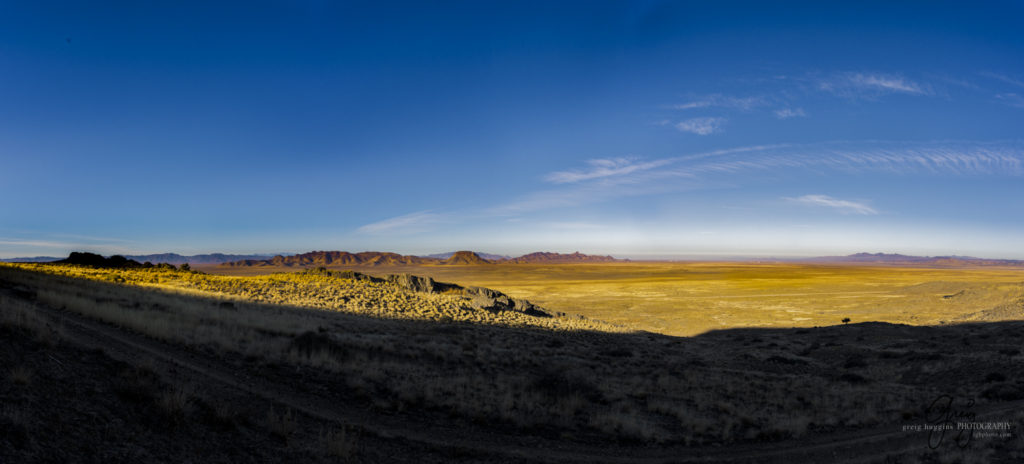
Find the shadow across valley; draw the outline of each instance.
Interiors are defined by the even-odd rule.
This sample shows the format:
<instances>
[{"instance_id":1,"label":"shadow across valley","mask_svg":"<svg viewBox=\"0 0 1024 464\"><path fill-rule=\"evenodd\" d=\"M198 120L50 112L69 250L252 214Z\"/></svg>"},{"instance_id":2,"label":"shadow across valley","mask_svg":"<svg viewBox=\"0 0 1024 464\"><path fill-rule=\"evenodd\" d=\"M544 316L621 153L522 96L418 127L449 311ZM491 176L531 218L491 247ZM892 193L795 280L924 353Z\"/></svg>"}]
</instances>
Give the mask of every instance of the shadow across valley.
<instances>
[{"instance_id":1,"label":"shadow across valley","mask_svg":"<svg viewBox=\"0 0 1024 464\"><path fill-rule=\"evenodd\" d=\"M1020 408L1000 412L1000 406L1018 405L1024 397L1024 371L1020 370L1023 321L928 326L912 326L868 322L825 327L782 329L742 328L718 330L687 338L644 332L621 333L387 318L298 306L258 303L241 299L51 275L7 267L0 269L0 290L5 314L38 306L84 315L224 363L229 369L342 408L354 408L398 428L376 432L400 438L411 432L462 437L453 441L481 458L491 450L498 456L525 443L540 460L563 453L615 458L680 458L792 462L844 437L875 437L852 449L825 450L847 456L937 456L947 452L1021 456ZM962 423L1009 424L1008 434L971 434L969 440L958 430L936 435L935 427ZM206 381L203 388L226 388Z\"/></svg>"}]
</instances>

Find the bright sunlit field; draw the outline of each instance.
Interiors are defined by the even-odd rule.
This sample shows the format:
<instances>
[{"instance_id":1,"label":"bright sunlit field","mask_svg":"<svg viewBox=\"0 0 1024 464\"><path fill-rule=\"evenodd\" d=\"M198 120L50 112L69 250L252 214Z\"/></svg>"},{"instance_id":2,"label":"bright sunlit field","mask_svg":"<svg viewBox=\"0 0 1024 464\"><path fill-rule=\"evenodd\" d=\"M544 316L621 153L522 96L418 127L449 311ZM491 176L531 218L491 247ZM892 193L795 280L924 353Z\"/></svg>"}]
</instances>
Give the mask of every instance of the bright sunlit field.
<instances>
[{"instance_id":1,"label":"bright sunlit field","mask_svg":"<svg viewBox=\"0 0 1024 464\"><path fill-rule=\"evenodd\" d=\"M371 274L406 272L431 276L438 280L498 289L512 296L526 298L552 310L578 314L639 329L673 335L695 335L709 330L740 327L808 327L840 324L845 317L854 322L877 321L923 325L936 325L960 321L989 321L1019 318L1024 312L1024 270L1015 268L921 268L872 266L751 263L638 263L586 264L381 267L360 269ZM295 270L288 268L227 269L212 267L203 269L214 273L251 274Z\"/></svg>"}]
</instances>

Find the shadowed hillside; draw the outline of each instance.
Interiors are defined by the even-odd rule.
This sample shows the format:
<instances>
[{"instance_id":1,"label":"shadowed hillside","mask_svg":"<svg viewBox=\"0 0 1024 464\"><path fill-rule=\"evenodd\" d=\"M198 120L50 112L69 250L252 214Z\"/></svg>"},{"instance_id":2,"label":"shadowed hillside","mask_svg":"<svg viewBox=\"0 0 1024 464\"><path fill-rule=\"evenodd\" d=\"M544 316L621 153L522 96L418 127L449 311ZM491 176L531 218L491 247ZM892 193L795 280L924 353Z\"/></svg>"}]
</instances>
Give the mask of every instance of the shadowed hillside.
<instances>
[{"instance_id":1,"label":"shadowed hillside","mask_svg":"<svg viewBox=\"0 0 1024 464\"><path fill-rule=\"evenodd\" d=\"M393 455L409 461L650 462L698 460L733 462L825 462L866 455L893 462L948 460L950 456L990 462L1013 462L1023 457L1020 438L977 437L975 446L959 449L952 434L930 449L928 434L901 428L934 422L935 402L949 398L953 407L971 412L979 420L1020 425L1024 378L1019 370L1022 322L924 327L871 323L800 329L731 329L685 338L640 332L618 333L596 324L585 330L558 325L561 318L515 316L518 312L455 307L450 314L493 315L496 319L418 317L408 312L445 314L446 303L480 291L409 277L378 279L356 273L320 271L249 278L227 278L166 269L101 269L64 266L0 266L0 303L8 336L5 362L14 368L3 394L17 399L2 417L4 461L51 457L71 446L90 446L97 460L119 457L101 427L77 426L89 441L44 432L98 407L124 427L146 431L135 452L141 457L180 452L162 448L170 437L208 436L250 445L210 452L243 456L292 454L322 459L339 454L356 461L379 461ZM63 393L57 423L40 421L44 393ZM105 347L103 352L75 356L76 345L91 340ZM90 329L80 316L116 324ZM132 413L148 405L162 411L147 418ZM247 372L245 385L232 381L236 372ZM161 343L138 340L131 334L144 334ZM151 360L129 358L143 349ZM834 447L830 444L852 440L856 446ZM82 374L72 379L64 373L70 368Z\"/></svg>"}]
</instances>

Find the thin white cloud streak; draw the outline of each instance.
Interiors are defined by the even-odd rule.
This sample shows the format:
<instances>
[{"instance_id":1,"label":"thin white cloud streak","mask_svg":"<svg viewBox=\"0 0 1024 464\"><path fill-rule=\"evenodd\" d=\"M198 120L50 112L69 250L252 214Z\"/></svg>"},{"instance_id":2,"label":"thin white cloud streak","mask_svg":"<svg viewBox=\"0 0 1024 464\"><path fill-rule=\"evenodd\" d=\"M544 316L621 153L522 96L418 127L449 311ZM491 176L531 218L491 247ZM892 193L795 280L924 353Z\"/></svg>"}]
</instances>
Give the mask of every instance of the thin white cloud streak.
<instances>
[{"instance_id":1,"label":"thin white cloud streak","mask_svg":"<svg viewBox=\"0 0 1024 464\"><path fill-rule=\"evenodd\" d=\"M615 178L605 178L573 185L567 188L546 190L530 193L511 201L483 209L468 216L479 217L508 216L544 210L575 207L579 205L597 203L623 197L653 195L694 188L695 184L679 182L678 177L686 177L673 173L661 174L657 171ZM650 182L663 177L676 177L672 183Z\"/></svg>"},{"instance_id":2,"label":"thin white cloud streak","mask_svg":"<svg viewBox=\"0 0 1024 464\"><path fill-rule=\"evenodd\" d=\"M770 102L764 97L740 97L726 96L719 94L712 94L690 102L680 104L670 105L670 109L684 110L702 108L715 107L737 109L744 111L749 111L755 108L767 105Z\"/></svg>"},{"instance_id":3,"label":"thin white cloud streak","mask_svg":"<svg viewBox=\"0 0 1024 464\"><path fill-rule=\"evenodd\" d=\"M678 131L693 133L699 135L709 135L721 131L721 126L726 122L726 118L716 117L701 117L689 119L678 123L674 126Z\"/></svg>"},{"instance_id":4,"label":"thin white cloud streak","mask_svg":"<svg viewBox=\"0 0 1024 464\"><path fill-rule=\"evenodd\" d=\"M1018 108L1024 108L1024 96L1014 93L1006 93L1002 94L997 94L996 97L998 99L1003 103L1010 106Z\"/></svg>"},{"instance_id":5,"label":"thin white cloud streak","mask_svg":"<svg viewBox=\"0 0 1024 464\"><path fill-rule=\"evenodd\" d=\"M84 246L80 243L39 240L8 239L0 239L0 245L31 247L64 249Z\"/></svg>"},{"instance_id":6,"label":"thin white cloud streak","mask_svg":"<svg viewBox=\"0 0 1024 464\"><path fill-rule=\"evenodd\" d=\"M660 160L648 162L642 162L629 158L615 158L611 159L594 159L586 161L590 166L590 170L554 172L546 176L546 180L555 183L571 183L600 178L625 175L638 171L653 169L668 164L672 160Z\"/></svg>"},{"instance_id":7,"label":"thin white cloud streak","mask_svg":"<svg viewBox=\"0 0 1024 464\"><path fill-rule=\"evenodd\" d=\"M851 98L873 98L883 94L900 93L914 95L929 95L933 93L929 86L916 82L898 75L875 73L845 73L818 81L818 89L830 92L840 96Z\"/></svg>"},{"instance_id":8,"label":"thin white cloud streak","mask_svg":"<svg viewBox=\"0 0 1024 464\"><path fill-rule=\"evenodd\" d=\"M985 175L1024 176L1024 147L1019 145L952 142L909 145L877 142L864 145L840 142L809 145L782 144L733 148L675 157L641 161L622 159L587 161L588 168L577 171L558 171L545 176L546 180L558 187L525 194L515 199L489 207L448 213L417 212L367 225L357 229L364 233L392 231L420 232L439 222L456 223L498 217L512 217L533 212L599 203L625 197L657 195L702 189L714 185L727 185L747 181L764 173L793 172L804 170L847 174L882 173L897 175L934 175L967 176ZM846 209L857 210L852 204Z\"/></svg>"},{"instance_id":9,"label":"thin white cloud streak","mask_svg":"<svg viewBox=\"0 0 1024 464\"><path fill-rule=\"evenodd\" d=\"M356 232L363 234L392 233L407 233L421 231L426 228L443 221L445 215L429 212L431 211L421 211L395 217L364 225L356 229Z\"/></svg>"},{"instance_id":10,"label":"thin white cloud streak","mask_svg":"<svg viewBox=\"0 0 1024 464\"><path fill-rule=\"evenodd\" d=\"M799 117L806 117L805 111L801 108L792 109L790 108L785 108L774 111L774 115L779 119L789 119Z\"/></svg>"},{"instance_id":11,"label":"thin white cloud streak","mask_svg":"<svg viewBox=\"0 0 1024 464\"><path fill-rule=\"evenodd\" d=\"M697 178L701 173L730 173L746 170L756 171L777 168L828 168L846 172L870 171L908 174L921 172L965 175L974 174L1024 174L1024 153L1021 149L1002 146L967 145L962 147L954 145L938 145L932 146L843 148L843 144L801 145L782 144L756 146L719 150L692 155L616 164L614 168L594 165L588 170L554 172L545 177L551 183L577 183L601 179L606 187L615 184L640 183L651 180L651 171L657 169L656 177L684 177Z\"/></svg>"},{"instance_id":12,"label":"thin white cloud streak","mask_svg":"<svg viewBox=\"0 0 1024 464\"><path fill-rule=\"evenodd\" d=\"M599 202L614 198L698 189L708 185L735 182L737 176L755 176L766 172L810 170L852 174L874 172L898 175L946 175L961 176L984 175L1024 175L1024 149L1015 146L972 144L943 144L887 147L883 146L851 147L841 143L814 145L773 145L736 148L630 164L632 170L602 171L600 175L587 175L595 171L564 171L547 176L550 183L569 184L568 188L537 192L488 210L494 214L510 214Z\"/></svg>"},{"instance_id":13,"label":"thin white cloud streak","mask_svg":"<svg viewBox=\"0 0 1024 464\"><path fill-rule=\"evenodd\" d=\"M850 213L862 215L877 215L878 211L864 203L838 199L826 195L815 194L811 195L806 195L795 198L785 198L790 201L807 205L826 207L834 209L846 214Z\"/></svg>"},{"instance_id":14,"label":"thin white cloud streak","mask_svg":"<svg viewBox=\"0 0 1024 464\"><path fill-rule=\"evenodd\" d=\"M965 79L961 79L941 74L929 74L928 77L934 80L940 81L944 83L972 90L977 90L981 88L974 83Z\"/></svg>"},{"instance_id":15,"label":"thin white cloud streak","mask_svg":"<svg viewBox=\"0 0 1024 464\"><path fill-rule=\"evenodd\" d=\"M868 87L873 87L898 92L917 94L923 94L927 92L918 84L900 77L896 77L880 75L871 75L857 74L851 77L851 81L856 85Z\"/></svg>"},{"instance_id":16,"label":"thin white cloud streak","mask_svg":"<svg viewBox=\"0 0 1024 464\"><path fill-rule=\"evenodd\" d=\"M31 255L48 255L53 256L58 255L62 256L71 251L87 251L105 254L138 254L137 250L126 248L123 241L116 243L84 242L40 239L29 239L13 237L0 237L0 254L8 258L21 257L27 257ZM89 240L98 239L89 236Z\"/></svg>"},{"instance_id":17,"label":"thin white cloud streak","mask_svg":"<svg viewBox=\"0 0 1024 464\"><path fill-rule=\"evenodd\" d=\"M987 77L1007 83L1015 86L1024 88L1024 80L1017 79L1013 77L1003 74L991 72L984 72L978 73L983 76Z\"/></svg>"}]
</instances>

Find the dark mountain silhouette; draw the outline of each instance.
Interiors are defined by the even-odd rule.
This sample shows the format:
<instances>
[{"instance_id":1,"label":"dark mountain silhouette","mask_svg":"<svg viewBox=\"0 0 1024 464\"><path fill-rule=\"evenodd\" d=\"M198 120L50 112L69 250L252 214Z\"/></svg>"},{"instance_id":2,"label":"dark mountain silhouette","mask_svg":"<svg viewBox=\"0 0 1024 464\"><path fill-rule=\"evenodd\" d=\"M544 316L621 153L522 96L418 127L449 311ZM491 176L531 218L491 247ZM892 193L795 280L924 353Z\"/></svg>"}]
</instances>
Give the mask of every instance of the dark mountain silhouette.
<instances>
[{"instance_id":1,"label":"dark mountain silhouette","mask_svg":"<svg viewBox=\"0 0 1024 464\"><path fill-rule=\"evenodd\" d=\"M469 265L488 264L492 264L492 262L481 257L477 253L470 251L457 251L450 257L439 264L448 265Z\"/></svg>"},{"instance_id":2,"label":"dark mountain silhouette","mask_svg":"<svg viewBox=\"0 0 1024 464\"><path fill-rule=\"evenodd\" d=\"M59 264L67 264L78 265L102 268L129 268L140 267L143 265L137 261L129 259L123 256L116 255L106 258L101 255L85 252L72 252L68 258L53 262Z\"/></svg>"},{"instance_id":3,"label":"dark mountain silhouette","mask_svg":"<svg viewBox=\"0 0 1024 464\"><path fill-rule=\"evenodd\" d=\"M611 256L588 255L577 252L570 254L565 254L550 252L535 252L512 259L503 261L509 263L524 264L567 263L582 263L605 262L612 262L619 261Z\"/></svg>"}]
</instances>

